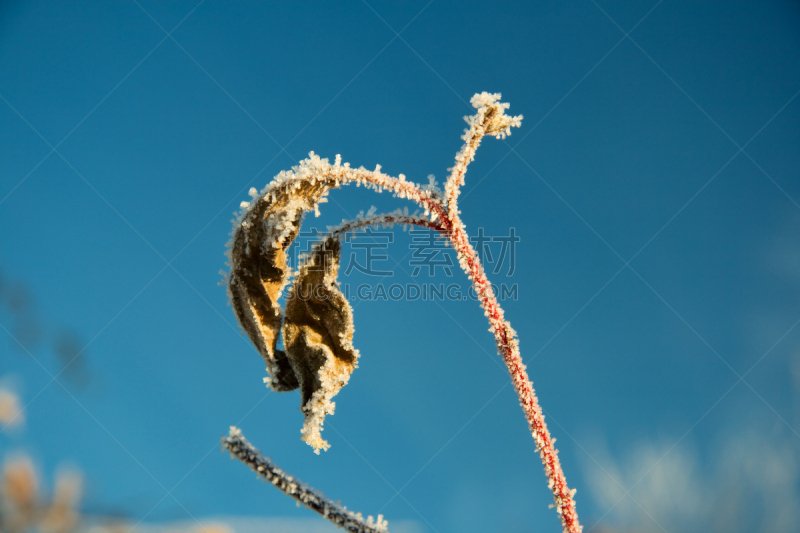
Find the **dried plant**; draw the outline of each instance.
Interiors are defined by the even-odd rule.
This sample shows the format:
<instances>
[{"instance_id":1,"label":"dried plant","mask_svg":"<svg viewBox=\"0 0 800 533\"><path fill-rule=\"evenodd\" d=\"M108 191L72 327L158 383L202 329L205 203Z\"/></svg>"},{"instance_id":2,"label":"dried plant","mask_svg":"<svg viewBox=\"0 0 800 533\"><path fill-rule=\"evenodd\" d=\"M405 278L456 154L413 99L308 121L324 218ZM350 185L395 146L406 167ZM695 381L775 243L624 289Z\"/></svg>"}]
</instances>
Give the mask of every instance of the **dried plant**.
<instances>
[{"instance_id":1,"label":"dried plant","mask_svg":"<svg viewBox=\"0 0 800 533\"><path fill-rule=\"evenodd\" d=\"M371 226L399 224L420 226L435 230L448 239L458 255L460 265L470 279L487 318L499 352L507 366L541 458L565 533L581 533L573 497L575 490L569 490L540 407L519 352L517 335L505 317L461 220L457 201L466 172L484 135L505 138L523 119L506 115L509 104L499 102L500 94L475 94L470 102L478 111L465 119L468 126L443 192L437 189L434 181L424 186L382 173L379 165L372 172L362 167L354 170L337 155L333 165L313 153L290 171L281 172L260 193L254 188L249 191L253 201L242 203L229 246L230 270L226 279L230 300L237 318L264 359L269 376L265 381L274 390L280 392L301 388L301 410L306 415L301 436L317 453L330 447L321 436L325 416L334 412L332 399L347 382L360 356L352 343L354 331L352 309L340 291L336 281L341 235ZM294 273L287 264L286 253L299 231L304 213L317 210L330 190L349 184L363 185L378 192L389 191L399 198L412 200L422 208L422 214L408 214L408 210L379 215L372 212L332 228ZM287 296L285 313L277 300L295 275ZM224 442L233 455L249 462L233 450L229 441ZM279 336L283 338L284 351L276 349ZM284 491L287 484L272 482Z\"/></svg>"},{"instance_id":2,"label":"dried plant","mask_svg":"<svg viewBox=\"0 0 800 533\"><path fill-rule=\"evenodd\" d=\"M6 459L2 475L2 484L0 488L0 532L13 533L21 533L34 530L46 533L67 533L74 531L79 522L77 508L81 495L83 479L77 472L63 471L57 474L55 484L55 492L50 501L46 501L41 494L38 477L32 461L25 455Z\"/></svg>"},{"instance_id":3,"label":"dried plant","mask_svg":"<svg viewBox=\"0 0 800 533\"><path fill-rule=\"evenodd\" d=\"M18 396L12 391L0 386L0 423L3 424L2 429L23 425L25 419L24 412L21 410Z\"/></svg>"}]
</instances>

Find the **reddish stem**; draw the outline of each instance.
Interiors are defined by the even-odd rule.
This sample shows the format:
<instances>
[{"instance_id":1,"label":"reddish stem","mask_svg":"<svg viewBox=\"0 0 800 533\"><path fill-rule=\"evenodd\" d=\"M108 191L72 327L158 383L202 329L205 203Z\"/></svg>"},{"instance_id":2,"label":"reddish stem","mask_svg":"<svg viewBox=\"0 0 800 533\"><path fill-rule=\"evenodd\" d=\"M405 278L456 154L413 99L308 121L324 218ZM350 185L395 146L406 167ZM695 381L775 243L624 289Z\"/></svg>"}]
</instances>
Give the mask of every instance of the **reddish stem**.
<instances>
[{"instance_id":1,"label":"reddish stem","mask_svg":"<svg viewBox=\"0 0 800 533\"><path fill-rule=\"evenodd\" d=\"M572 492L568 487L552 438L549 432L540 406L519 351L515 332L504 318L504 313L497 300L477 254L471 245L457 213L449 211L427 191L422 191L412 183L388 176L356 171L357 178L345 178L366 182L381 188L385 188L415 201L435 216L438 227L434 228L448 238L460 256L462 267L470 279L487 316L500 353L508 369L545 469L554 498L556 508L566 533L581 533L583 529L579 522Z\"/></svg>"}]
</instances>

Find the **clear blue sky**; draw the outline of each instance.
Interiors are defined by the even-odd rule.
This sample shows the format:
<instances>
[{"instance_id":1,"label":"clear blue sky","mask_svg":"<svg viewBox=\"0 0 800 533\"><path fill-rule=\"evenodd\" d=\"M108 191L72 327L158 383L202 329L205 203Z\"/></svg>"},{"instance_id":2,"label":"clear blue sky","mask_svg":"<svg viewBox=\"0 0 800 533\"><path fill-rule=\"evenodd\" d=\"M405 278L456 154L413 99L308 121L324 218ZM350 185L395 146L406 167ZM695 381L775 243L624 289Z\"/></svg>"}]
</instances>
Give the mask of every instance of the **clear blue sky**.
<instances>
[{"instance_id":1,"label":"clear blue sky","mask_svg":"<svg viewBox=\"0 0 800 533\"><path fill-rule=\"evenodd\" d=\"M705 483L703 498L722 498L728 479L742 479L755 522L770 513L767 501L777 482L754 487L736 461L735 445L757 458L768 442L796 503L800 457L800 85L800 8L794 2L545 2L537 3L401 2L300 3L138 2L3 2L0 8L0 258L5 304L0 311L0 375L14 380L28 408L25 431L0 435L0 450L29 449L48 476L64 460L77 465L87 474L86 510L152 521L221 515L311 516L218 451L218 438L234 424L285 469L360 512L416 521L419 531L558 531L558 523L537 454L481 311L473 301L355 301L355 342L363 357L323 433L333 447L318 458L300 439L299 394L266 394L263 361L238 329L219 282L232 213L248 193L312 152L425 182L429 173L442 182L458 148L472 93L499 91L524 122L506 141L486 139L469 170L460 205L469 233L517 237L514 270L489 274L495 283L517 284L518 299L502 303L519 339L586 529L602 519L603 523L690 531L677 513L661 513L665 496L682 490L655 476L677 456ZM398 231L374 268L394 271L386 280L353 270L343 284L468 284L461 272L413 273L412 236ZM375 205L384 211L407 203L351 187L333 193L320 218L308 217L305 228L321 228ZM64 329L80 340L82 369L51 380L65 364L51 346ZM613 510L602 487L611 482L632 492ZM26 310L12 311L9 293L27 290ZM344 248L363 264L366 248ZM686 523L707 531L709 526L695 516ZM24 334L34 322L41 335Z\"/></svg>"}]
</instances>

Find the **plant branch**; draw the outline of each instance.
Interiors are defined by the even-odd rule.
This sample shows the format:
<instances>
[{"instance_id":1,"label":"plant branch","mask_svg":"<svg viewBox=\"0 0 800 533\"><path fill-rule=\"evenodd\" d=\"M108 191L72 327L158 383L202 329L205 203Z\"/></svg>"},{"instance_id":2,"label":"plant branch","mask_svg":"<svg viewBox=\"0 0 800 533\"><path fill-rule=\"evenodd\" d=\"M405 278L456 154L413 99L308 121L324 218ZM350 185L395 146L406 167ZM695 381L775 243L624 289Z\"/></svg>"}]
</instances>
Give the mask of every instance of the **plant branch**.
<instances>
[{"instance_id":1,"label":"plant branch","mask_svg":"<svg viewBox=\"0 0 800 533\"><path fill-rule=\"evenodd\" d=\"M451 173L445 185L445 200L449 215L458 215L457 200L460 191L460 187L463 183L467 168L473 159L482 139L486 135L503 138L511 134L510 127L520 127L522 116L511 117L504 114L505 110L509 108L509 103L499 103L500 94L483 93L472 96L471 103L478 111L475 115L464 117L469 126L462 137L465 143L456 156L454 166L450 169Z\"/></svg>"},{"instance_id":2,"label":"plant branch","mask_svg":"<svg viewBox=\"0 0 800 533\"><path fill-rule=\"evenodd\" d=\"M391 226L395 224L412 225L423 227L439 231L443 230L441 224L426 218L414 215L406 215L397 212L395 213L388 213L349 220L345 220L338 226L329 228L329 235L344 234L348 232L375 226Z\"/></svg>"},{"instance_id":3,"label":"plant branch","mask_svg":"<svg viewBox=\"0 0 800 533\"><path fill-rule=\"evenodd\" d=\"M436 199L409 182L381 174L379 166L374 173L362 169L345 174L344 180L371 185L379 191L383 189L391 190L399 196L413 200L432 214L431 219L439 223L438 230L449 239L458 254L460 264L472 283L494 335L498 350L508 369L516 392L544 466L557 511L561 518L564 531L570 533L581 533L582 529L577 516L574 499L575 490L569 489L555 448L532 384L520 354L516 333L506 320L477 254L471 244L454 202L450 210Z\"/></svg>"},{"instance_id":4,"label":"plant branch","mask_svg":"<svg viewBox=\"0 0 800 533\"><path fill-rule=\"evenodd\" d=\"M258 475L268 481L285 494L302 504L307 508L316 512L339 527L353 533L388 533L387 523L380 514L376 521L369 515L365 521L361 513L354 513L341 506L324 496L319 492L286 473L262 455L260 451L250 444L238 428L231 427L229 436L222 438L222 446L230 452L232 457L239 459Z\"/></svg>"}]
</instances>

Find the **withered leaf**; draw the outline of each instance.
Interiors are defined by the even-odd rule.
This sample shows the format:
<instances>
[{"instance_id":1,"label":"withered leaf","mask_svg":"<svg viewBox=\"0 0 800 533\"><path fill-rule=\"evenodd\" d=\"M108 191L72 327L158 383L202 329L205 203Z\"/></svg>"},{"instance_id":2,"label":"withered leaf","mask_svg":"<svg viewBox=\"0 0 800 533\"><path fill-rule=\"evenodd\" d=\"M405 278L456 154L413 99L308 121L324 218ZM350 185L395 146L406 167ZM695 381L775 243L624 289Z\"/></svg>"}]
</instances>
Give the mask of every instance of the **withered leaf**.
<instances>
[{"instance_id":1,"label":"withered leaf","mask_svg":"<svg viewBox=\"0 0 800 533\"><path fill-rule=\"evenodd\" d=\"M320 435L325 416L334 412L335 404L330 400L348 381L351 373L357 365L358 351L351 345L354 331L352 307L339 289L337 282L340 253L340 242L338 236L331 236L318 245L301 269L287 295L285 320L283 327L283 339L289 363L293 369L301 390L302 403L301 408L305 416L302 439L313 447L318 454L320 449L328 450L329 445Z\"/></svg>"},{"instance_id":2,"label":"withered leaf","mask_svg":"<svg viewBox=\"0 0 800 533\"><path fill-rule=\"evenodd\" d=\"M295 180L290 186L277 186L255 199L234 231L230 251L231 269L228 279L228 290L233 309L239 322L265 361L271 388L278 392L292 390L298 387L299 382L285 352L275 349L281 326L281 310L278 301L290 271L286 261L286 251L298 234L304 212L314 209L331 184L320 180Z\"/></svg>"}]
</instances>

